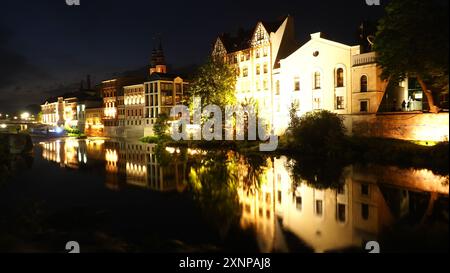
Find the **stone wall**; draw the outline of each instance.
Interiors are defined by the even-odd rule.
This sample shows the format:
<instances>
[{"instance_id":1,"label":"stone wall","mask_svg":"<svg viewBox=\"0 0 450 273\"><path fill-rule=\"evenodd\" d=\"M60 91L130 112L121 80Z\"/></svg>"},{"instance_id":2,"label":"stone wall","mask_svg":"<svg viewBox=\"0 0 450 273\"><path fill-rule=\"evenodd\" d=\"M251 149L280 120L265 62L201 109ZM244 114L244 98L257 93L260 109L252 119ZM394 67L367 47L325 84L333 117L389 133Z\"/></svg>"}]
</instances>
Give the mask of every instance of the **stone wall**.
<instances>
[{"instance_id":1,"label":"stone wall","mask_svg":"<svg viewBox=\"0 0 450 273\"><path fill-rule=\"evenodd\" d=\"M344 115L344 123L347 129L348 134L357 136L376 137L400 139L404 140L427 141L449 141L449 113L432 114L417 112L410 112L408 113L365 114L351 115Z\"/></svg>"}]
</instances>

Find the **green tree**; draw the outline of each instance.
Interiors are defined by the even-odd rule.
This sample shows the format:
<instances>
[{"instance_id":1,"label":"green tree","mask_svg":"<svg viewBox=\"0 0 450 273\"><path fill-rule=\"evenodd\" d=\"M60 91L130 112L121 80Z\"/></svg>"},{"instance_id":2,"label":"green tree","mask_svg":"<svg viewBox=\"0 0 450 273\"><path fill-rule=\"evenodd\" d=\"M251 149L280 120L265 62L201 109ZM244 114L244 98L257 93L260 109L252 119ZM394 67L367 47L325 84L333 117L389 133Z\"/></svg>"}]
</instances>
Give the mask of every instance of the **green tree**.
<instances>
[{"instance_id":1,"label":"green tree","mask_svg":"<svg viewBox=\"0 0 450 273\"><path fill-rule=\"evenodd\" d=\"M159 140L163 140L167 138L168 138L168 131L170 126L169 123L169 116L165 114L160 114L154 125L153 130L155 135L157 136Z\"/></svg>"},{"instance_id":2,"label":"green tree","mask_svg":"<svg viewBox=\"0 0 450 273\"><path fill-rule=\"evenodd\" d=\"M432 89L443 89L448 91L448 53L449 49L448 8L448 2L439 0L392 0L386 7L386 14L379 22L373 49L377 52L377 61L383 70L382 78L394 81L403 79L408 76L415 76L420 84L429 104L430 112L437 113L439 109L434 102Z\"/></svg>"},{"instance_id":3,"label":"green tree","mask_svg":"<svg viewBox=\"0 0 450 273\"><path fill-rule=\"evenodd\" d=\"M236 70L231 66L223 62L219 62L209 59L206 63L199 68L190 87L191 103L193 103L192 99L199 96L202 100L202 107L213 104L223 108L228 105L235 105L236 101L235 93L236 79Z\"/></svg>"},{"instance_id":4,"label":"green tree","mask_svg":"<svg viewBox=\"0 0 450 273\"><path fill-rule=\"evenodd\" d=\"M291 111L291 115L293 119L290 124L288 132L288 146L293 150L299 152L303 155L309 157L315 157L333 159L339 159L344 155L345 145L345 129L342 118L336 114L325 110L310 112L300 117L295 116L295 107Z\"/></svg>"}]
</instances>

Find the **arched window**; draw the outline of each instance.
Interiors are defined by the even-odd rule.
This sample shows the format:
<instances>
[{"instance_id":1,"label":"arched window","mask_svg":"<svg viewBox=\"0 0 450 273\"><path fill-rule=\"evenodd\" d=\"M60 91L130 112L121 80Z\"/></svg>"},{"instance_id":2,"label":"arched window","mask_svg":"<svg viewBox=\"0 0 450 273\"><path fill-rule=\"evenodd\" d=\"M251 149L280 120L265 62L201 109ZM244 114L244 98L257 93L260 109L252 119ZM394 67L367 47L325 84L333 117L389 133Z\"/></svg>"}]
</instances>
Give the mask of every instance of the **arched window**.
<instances>
[{"instance_id":1,"label":"arched window","mask_svg":"<svg viewBox=\"0 0 450 273\"><path fill-rule=\"evenodd\" d=\"M365 75L361 76L360 83L360 88L361 92L367 92L368 90L368 82L367 77L368 76Z\"/></svg>"},{"instance_id":2,"label":"arched window","mask_svg":"<svg viewBox=\"0 0 450 273\"><path fill-rule=\"evenodd\" d=\"M338 68L336 71L336 87L344 87L344 72L343 68Z\"/></svg>"},{"instance_id":3,"label":"arched window","mask_svg":"<svg viewBox=\"0 0 450 273\"><path fill-rule=\"evenodd\" d=\"M321 89L321 77L320 72L315 72L314 75L314 89Z\"/></svg>"}]
</instances>

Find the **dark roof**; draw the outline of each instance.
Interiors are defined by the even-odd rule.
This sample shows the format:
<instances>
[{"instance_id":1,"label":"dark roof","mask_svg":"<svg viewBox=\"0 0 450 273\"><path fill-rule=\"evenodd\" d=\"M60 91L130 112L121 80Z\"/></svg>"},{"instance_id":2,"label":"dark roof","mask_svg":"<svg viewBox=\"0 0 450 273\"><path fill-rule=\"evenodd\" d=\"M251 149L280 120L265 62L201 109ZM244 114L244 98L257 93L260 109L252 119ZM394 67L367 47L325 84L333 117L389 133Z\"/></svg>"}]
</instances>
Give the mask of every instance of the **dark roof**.
<instances>
[{"instance_id":1,"label":"dark roof","mask_svg":"<svg viewBox=\"0 0 450 273\"><path fill-rule=\"evenodd\" d=\"M249 30L240 29L236 34L224 33L221 35L219 37L228 53L234 52L242 50L249 48L253 33L253 31Z\"/></svg>"},{"instance_id":2,"label":"dark roof","mask_svg":"<svg viewBox=\"0 0 450 273\"><path fill-rule=\"evenodd\" d=\"M63 97L65 99L74 98L78 101L96 101L102 99L97 96L85 93L86 92L80 91L76 91L78 92L74 92L66 93L60 96L52 97L47 99L44 103L45 105L45 102L52 103L53 103L57 102L59 97Z\"/></svg>"},{"instance_id":3,"label":"dark roof","mask_svg":"<svg viewBox=\"0 0 450 273\"><path fill-rule=\"evenodd\" d=\"M250 45L255 29L245 30L241 28L238 32L233 34L227 33L222 33L219 37L228 53L236 52L250 48ZM283 20L279 21L271 22L261 22L268 33L276 32L281 25L285 21Z\"/></svg>"},{"instance_id":4,"label":"dark roof","mask_svg":"<svg viewBox=\"0 0 450 273\"><path fill-rule=\"evenodd\" d=\"M153 81L162 80L173 81L175 78L180 77L184 79L184 77L183 76L178 74L163 73L153 72L148 79L148 81Z\"/></svg>"}]
</instances>

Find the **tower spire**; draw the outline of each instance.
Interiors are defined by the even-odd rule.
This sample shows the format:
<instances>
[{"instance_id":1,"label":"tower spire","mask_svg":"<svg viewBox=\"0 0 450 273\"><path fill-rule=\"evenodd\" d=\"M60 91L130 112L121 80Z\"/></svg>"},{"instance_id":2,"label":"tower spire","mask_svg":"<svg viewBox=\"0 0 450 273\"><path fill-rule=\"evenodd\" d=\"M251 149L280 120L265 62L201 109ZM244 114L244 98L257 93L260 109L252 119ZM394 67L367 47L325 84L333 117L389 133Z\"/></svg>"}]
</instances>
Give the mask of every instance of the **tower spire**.
<instances>
[{"instance_id":1,"label":"tower spire","mask_svg":"<svg viewBox=\"0 0 450 273\"><path fill-rule=\"evenodd\" d=\"M159 44L157 50L155 47L153 48L151 62L150 75L156 72L157 73L167 73L167 67L166 65L164 53L162 45L162 40L161 35L158 35L159 40Z\"/></svg>"}]
</instances>

